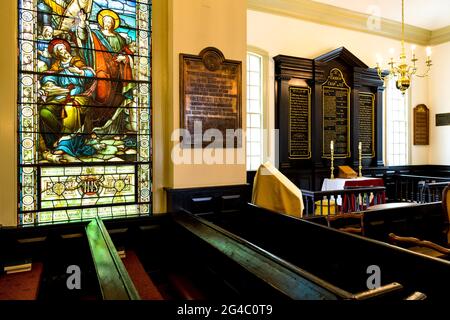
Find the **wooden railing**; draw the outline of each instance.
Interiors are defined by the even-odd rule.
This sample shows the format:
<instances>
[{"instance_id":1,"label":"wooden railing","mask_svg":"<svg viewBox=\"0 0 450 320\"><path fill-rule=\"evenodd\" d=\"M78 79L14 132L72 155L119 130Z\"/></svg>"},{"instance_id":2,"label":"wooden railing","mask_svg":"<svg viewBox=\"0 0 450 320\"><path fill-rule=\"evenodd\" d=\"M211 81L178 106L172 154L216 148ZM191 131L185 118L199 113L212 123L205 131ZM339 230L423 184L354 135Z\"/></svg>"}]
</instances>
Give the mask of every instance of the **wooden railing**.
<instances>
[{"instance_id":1,"label":"wooden railing","mask_svg":"<svg viewBox=\"0 0 450 320\"><path fill-rule=\"evenodd\" d=\"M450 182L450 178L442 177L422 176L399 174L394 176L395 186L395 191L388 195L390 201L397 202L408 202L427 203L441 201L442 191Z\"/></svg>"},{"instance_id":2,"label":"wooden railing","mask_svg":"<svg viewBox=\"0 0 450 320\"><path fill-rule=\"evenodd\" d=\"M314 215L330 215L338 213L346 213L364 211L370 206L380 204L385 202L385 187L358 187L341 190L319 191L301 190L304 204L304 210L303 217L313 216Z\"/></svg>"},{"instance_id":3,"label":"wooden railing","mask_svg":"<svg viewBox=\"0 0 450 320\"><path fill-rule=\"evenodd\" d=\"M442 194L445 187L450 184L450 180L445 182L424 183L422 187L421 185L420 196L420 202L423 203L430 203L435 202L442 201Z\"/></svg>"}]
</instances>

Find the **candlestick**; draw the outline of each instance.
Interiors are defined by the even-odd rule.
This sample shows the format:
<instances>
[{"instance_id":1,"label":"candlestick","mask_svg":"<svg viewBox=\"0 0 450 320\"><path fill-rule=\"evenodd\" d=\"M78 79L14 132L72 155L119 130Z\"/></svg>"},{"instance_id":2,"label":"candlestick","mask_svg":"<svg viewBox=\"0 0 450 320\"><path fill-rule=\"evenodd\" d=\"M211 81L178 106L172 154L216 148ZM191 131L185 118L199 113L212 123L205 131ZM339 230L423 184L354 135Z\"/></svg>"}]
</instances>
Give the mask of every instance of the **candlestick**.
<instances>
[{"instance_id":1,"label":"candlestick","mask_svg":"<svg viewBox=\"0 0 450 320\"><path fill-rule=\"evenodd\" d=\"M334 179L334 141L332 140L330 144L331 158L331 174L330 178L333 179Z\"/></svg>"},{"instance_id":2,"label":"candlestick","mask_svg":"<svg viewBox=\"0 0 450 320\"><path fill-rule=\"evenodd\" d=\"M362 177L362 144L360 141L358 145L359 155L359 177Z\"/></svg>"}]
</instances>

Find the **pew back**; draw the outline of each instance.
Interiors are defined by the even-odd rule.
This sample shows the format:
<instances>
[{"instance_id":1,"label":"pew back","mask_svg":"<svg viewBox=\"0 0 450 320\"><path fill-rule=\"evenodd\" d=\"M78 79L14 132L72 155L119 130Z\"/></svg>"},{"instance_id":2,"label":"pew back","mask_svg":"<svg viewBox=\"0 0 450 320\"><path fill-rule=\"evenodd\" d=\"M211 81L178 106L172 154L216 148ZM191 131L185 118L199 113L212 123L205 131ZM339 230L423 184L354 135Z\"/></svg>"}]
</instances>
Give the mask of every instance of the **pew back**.
<instances>
[{"instance_id":1,"label":"pew back","mask_svg":"<svg viewBox=\"0 0 450 320\"><path fill-rule=\"evenodd\" d=\"M389 244L359 236L338 231L307 221L286 216L249 205L243 212L232 214L216 214L206 215L202 217L243 238L257 246L342 289L353 293L363 291L367 289L368 267L375 265L380 268L382 275L382 285L397 282L405 286L405 293L422 292L432 299L450 298L448 287L442 279L450 279L450 262L423 256Z\"/></svg>"},{"instance_id":2,"label":"pew back","mask_svg":"<svg viewBox=\"0 0 450 320\"><path fill-rule=\"evenodd\" d=\"M105 226L100 218L95 218L86 227L86 233L97 275L103 299L106 300L140 300L139 295L121 260Z\"/></svg>"},{"instance_id":3,"label":"pew back","mask_svg":"<svg viewBox=\"0 0 450 320\"><path fill-rule=\"evenodd\" d=\"M442 211L441 202L429 204L420 204L415 206L394 208L390 209L371 210L364 212L363 216L364 236L389 243L389 234L393 233L400 236L414 237L440 243L444 240L443 228L445 224L445 217Z\"/></svg>"}]
</instances>

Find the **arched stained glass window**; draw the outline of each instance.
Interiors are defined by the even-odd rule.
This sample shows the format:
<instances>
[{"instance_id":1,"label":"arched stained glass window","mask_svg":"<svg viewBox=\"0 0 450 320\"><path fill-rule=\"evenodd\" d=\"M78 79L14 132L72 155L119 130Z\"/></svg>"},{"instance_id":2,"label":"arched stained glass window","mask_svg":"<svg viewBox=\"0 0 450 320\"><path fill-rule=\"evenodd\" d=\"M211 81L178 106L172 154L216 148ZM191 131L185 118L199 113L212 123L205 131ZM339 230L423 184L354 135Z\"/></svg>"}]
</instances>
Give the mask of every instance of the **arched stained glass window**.
<instances>
[{"instance_id":1,"label":"arched stained glass window","mask_svg":"<svg viewBox=\"0 0 450 320\"><path fill-rule=\"evenodd\" d=\"M151 32L151 0L19 0L19 28L18 37L19 59L18 73L19 205L19 225L77 221L97 216L118 217L151 214Z\"/></svg>"}]
</instances>

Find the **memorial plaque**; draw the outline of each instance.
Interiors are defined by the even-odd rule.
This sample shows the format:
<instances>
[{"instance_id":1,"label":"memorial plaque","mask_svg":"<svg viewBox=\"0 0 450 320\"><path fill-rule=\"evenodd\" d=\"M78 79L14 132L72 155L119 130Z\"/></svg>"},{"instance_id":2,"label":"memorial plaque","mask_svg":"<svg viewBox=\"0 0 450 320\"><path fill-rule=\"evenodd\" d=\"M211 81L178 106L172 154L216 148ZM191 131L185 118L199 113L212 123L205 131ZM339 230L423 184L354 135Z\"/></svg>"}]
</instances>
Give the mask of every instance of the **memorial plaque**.
<instances>
[{"instance_id":1,"label":"memorial plaque","mask_svg":"<svg viewBox=\"0 0 450 320\"><path fill-rule=\"evenodd\" d=\"M322 158L331 158L330 147L330 142L334 140L334 158L346 158L350 157L350 94L351 89L346 83L342 73L339 69L335 68L331 70L327 80L322 86L323 102L323 143Z\"/></svg>"},{"instance_id":2,"label":"memorial plaque","mask_svg":"<svg viewBox=\"0 0 450 320\"><path fill-rule=\"evenodd\" d=\"M359 142L361 142L362 148L362 158L371 158L375 157L375 148L374 144L375 138L375 94L371 93L361 92L359 94L359 102L360 106L359 113Z\"/></svg>"},{"instance_id":3,"label":"memorial plaque","mask_svg":"<svg viewBox=\"0 0 450 320\"><path fill-rule=\"evenodd\" d=\"M295 87L293 86L289 88L289 129L288 133L289 141L289 159L311 159L311 89L308 87Z\"/></svg>"},{"instance_id":4,"label":"memorial plaque","mask_svg":"<svg viewBox=\"0 0 450 320\"><path fill-rule=\"evenodd\" d=\"M414 145L429 145L429 109L424 104L420 104L414 108L413 116L414 130Z\"/></svg>"},{"instance_id":5,"label":"memorial plaque","mask_svg":"<svg viewBox=\"0 0 450 320\"><path fill-rule=\"evenodd\" d=\"M214 146L225 147L241 147L242 140L240 134L234 136L236 130L241 128L241 81L242 63L238 61L226 60L221 51L215 48L206 48L198 55L180 54L180 111L181 120L180 127L189 131L189 137L183 136L182 147L206 147L214 140ZM227 134L231 139L232 143L226 143ZM208 131L206 136L205 132L210 129L216 129Z\"/></svg>"},{"instance_id":6,"label":"memorial plaque","mask_svg":"<svg viewBox=\"0 0 450 320\"><path fill-rule=\"evenodd\" d=\"M450 125L450 113L447 113L443 114L436 114L436 126L445 126Z\"/></svg>"}]
</instances>

